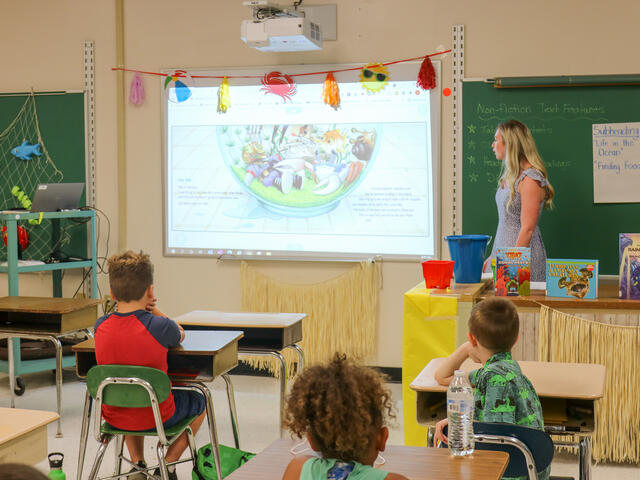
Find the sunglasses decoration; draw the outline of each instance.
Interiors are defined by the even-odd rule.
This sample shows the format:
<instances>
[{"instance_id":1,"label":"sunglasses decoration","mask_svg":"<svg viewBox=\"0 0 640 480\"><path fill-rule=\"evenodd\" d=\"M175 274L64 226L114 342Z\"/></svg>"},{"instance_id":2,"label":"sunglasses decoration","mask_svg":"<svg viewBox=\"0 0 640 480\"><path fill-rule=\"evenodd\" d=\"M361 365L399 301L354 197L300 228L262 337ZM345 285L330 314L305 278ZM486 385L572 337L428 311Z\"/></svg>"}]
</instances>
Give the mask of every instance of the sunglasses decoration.
<instances>
[{"instance_id":1,"label":"sunglasses decoration","mask_svg":"<svg viewBox=\"0 0 640 480\"><path fill-rule=\"evenodd\" d=\"M386 67L381 63L376 63L370 64L364 66L361 71L360 78L363 87L369 91L374 92L380 91L385 88L389 80L389 73Z\"/></svg>"}]
</instances>

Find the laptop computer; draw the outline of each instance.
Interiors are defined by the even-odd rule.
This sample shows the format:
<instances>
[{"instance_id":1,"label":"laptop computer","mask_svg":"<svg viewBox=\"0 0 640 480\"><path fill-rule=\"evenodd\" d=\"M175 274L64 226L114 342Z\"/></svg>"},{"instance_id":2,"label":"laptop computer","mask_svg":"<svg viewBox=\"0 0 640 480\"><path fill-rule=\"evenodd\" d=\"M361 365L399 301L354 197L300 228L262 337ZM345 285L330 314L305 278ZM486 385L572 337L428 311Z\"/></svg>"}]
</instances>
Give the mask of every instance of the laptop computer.
<instances>
[{"instance_id":1,"label":"laptop computer","mask_svg":"<svg viewBox=\"0 0 640 480\"><path fill-rule=\"evenodd\" d=\"M49 212L65 210L78 209L80 200L84 187L84 183L54 183L52 184L39 184L35 191L33 201L30 210L32 212Z\"/></svg>"}]
</instances>

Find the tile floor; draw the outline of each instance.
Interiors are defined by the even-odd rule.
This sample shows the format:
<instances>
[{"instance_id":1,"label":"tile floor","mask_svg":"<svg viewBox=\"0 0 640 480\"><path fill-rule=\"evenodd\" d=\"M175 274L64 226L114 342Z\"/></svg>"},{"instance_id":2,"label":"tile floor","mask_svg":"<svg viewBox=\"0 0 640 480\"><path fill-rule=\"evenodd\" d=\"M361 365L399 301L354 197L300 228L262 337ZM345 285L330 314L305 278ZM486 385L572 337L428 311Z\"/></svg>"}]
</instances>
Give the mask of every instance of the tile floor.
<instances>
[{"instance_id":1,"label":"tile floor","mask_svg":"<svg viewBox=\"0 0 640 480\"><path fill-rule=\"evenodd\" d=\"M265 377L232 376L235 389L240 435L241 447L249 451L258 452L278 437L278 380ZM65 457L63 469L68 479L72 480L76 478L81 413L84 401L85 385L77 380L72 370L65 370L64 375L62 425L64 438L55 438L56 424L49 425L49 452L62 451ZM23 376L27 386L24 395L16 398L16 407L30 409L46 409L55 410L55 395L54 376L50 371ZM233 441L224 385L224 381L220 379L212 383L219 438L222 443L232 445ZM605 464L593 466L593 480L640 480L640 465ZM391 427L389 444L403 444L401 385L390 384L399 417ZM577 478L577 457L567 454L557 454L552 465L552 475L572 475ZM10 405L7 375L0 373L0 406L6 407ZM97 445L90 432L83 477L87 476ZM112 446L105 456L100 474L109 475L114 465ZM191 479L189 463L178 466L178 477L183 480ZM152 461L155 457L154 441L148 439L145 445L147 461ZM204 426L197 435L196 444L200 447L209 441ZM44 472L49 472L46 460L36 466Z\"/></svg>"}]
</instances>

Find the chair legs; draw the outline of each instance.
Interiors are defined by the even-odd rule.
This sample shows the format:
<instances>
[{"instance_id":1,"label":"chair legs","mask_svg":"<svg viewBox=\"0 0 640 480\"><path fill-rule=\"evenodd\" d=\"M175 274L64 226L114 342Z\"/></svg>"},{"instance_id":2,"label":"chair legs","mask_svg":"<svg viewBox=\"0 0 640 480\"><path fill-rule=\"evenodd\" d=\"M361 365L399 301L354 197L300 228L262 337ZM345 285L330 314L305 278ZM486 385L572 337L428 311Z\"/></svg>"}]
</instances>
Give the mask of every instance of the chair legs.
<instances>
[{"instance_id":1,"label":"chair legs","mask_svg":"<svg viewBox=\"0 0 640 480\"><path fill-rule=\"evenodd\" d=\"M113 436L107 435L102 435L100 444L91 470L89 475L88 480L95 480L96 478L105 453L108 446Z\"/></svg>"}]
</instances>

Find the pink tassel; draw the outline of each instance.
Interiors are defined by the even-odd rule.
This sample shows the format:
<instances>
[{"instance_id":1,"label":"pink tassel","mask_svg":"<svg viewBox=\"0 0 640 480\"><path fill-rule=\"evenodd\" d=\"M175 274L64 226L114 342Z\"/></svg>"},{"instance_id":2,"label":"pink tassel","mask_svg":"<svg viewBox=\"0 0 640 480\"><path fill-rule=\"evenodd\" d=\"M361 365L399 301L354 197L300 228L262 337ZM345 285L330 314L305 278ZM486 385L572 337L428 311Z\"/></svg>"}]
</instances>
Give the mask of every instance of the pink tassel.
<instances>
[{"instance_id":1,"label":"pink tassel","mask_svg":"<svg viewBox=\"0 0 640 480\"><path fill-rule=\"evenodd\" d=\"M142 78L138 72L136 72L132 80L130 88L130 92L129 101L133 104L138 106L143 104L145 99L144 85L143 84Z\"/></svg>"}]
</instances>

